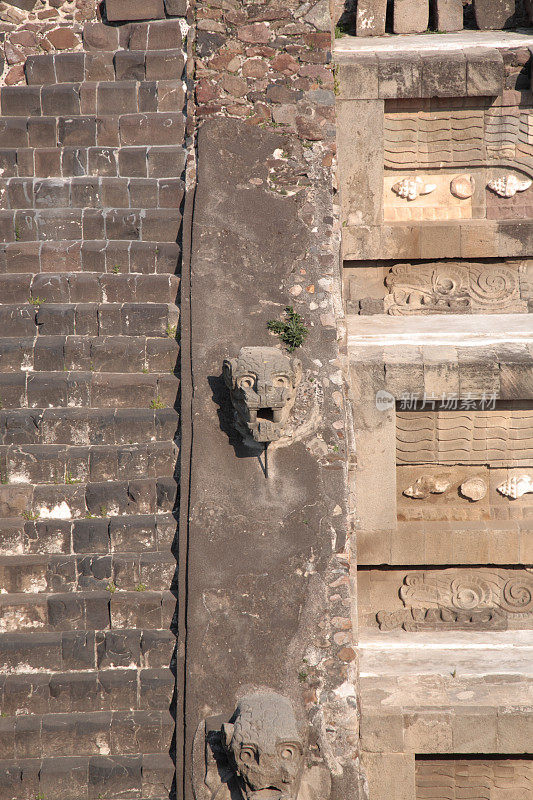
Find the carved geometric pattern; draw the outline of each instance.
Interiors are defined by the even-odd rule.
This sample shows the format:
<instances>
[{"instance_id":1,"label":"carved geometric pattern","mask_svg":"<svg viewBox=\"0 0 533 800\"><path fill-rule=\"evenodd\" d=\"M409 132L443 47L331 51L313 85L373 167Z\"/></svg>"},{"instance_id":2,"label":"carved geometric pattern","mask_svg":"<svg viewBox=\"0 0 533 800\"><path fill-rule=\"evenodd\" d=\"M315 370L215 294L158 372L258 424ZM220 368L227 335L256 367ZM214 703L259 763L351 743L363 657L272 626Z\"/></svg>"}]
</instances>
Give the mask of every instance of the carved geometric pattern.
<instances>
[{"instance_id":1,"label":"carved geometric pattern","mask_svg":"<svg viewBox=\"0 0 533 800\"><path fill-rule=\"evenodd\" d=\"M527 569L506 570L452 569L407 573L399 590L399 595L405 607L402 611L378 611L376 617L381 630L390 630L402 627L406 630L469 628L478 627L503 628L507 618L530 619L533 614L533 573Z\"/></svg>"},{"instance_id":2,"label":"carved geometric pattern","mask_svg":"<svg viewBox=\"0 0 533 800\"><path fill-rule=\"evenodd\" d=\"M533 760L521 759L504 759L486 760L485 759L416 760L416 800L492 800L525 800L533 797Z\"/></svg>"},{"instance_id":3,"label":"carved geometric pattern","mask_svg":"<svg viewBox=\"0 0 533 800\"><path fill-rule=\"evenodd\" d=\"M399 264L393 267L384 281L390 293L385 297L384 310L392 315L463 313L527 313L528 303L520 297L520 278L518 268L508 266L504 263L491 263L441 262L414 267L410 264Z\"/></svg>"},{"instance_id":4,"label":"carved geometric pattern","mask_svg":"<svg viewBox=\"0 0 533 800\"><path fill-rule=\"evenodd\" d=\"M384 130L384 166L389 169L410 168L431 168L481 166L507 166L521 170L529 176L533 176L533 138L532 133L533 109L512 106L481 109L392 112L385 113Z\"/></svg>"},{"instance_id":5,"label":"carved geometric pattern","mask_svg":"<svg viewBox=\"0 0 533 800\"><path fill-rule=\"evenodd\" d=\"M397 464L421 464L426 463L474 465L487 464L493 467L533 465L533 410L510 409L506 410L444 411L398 411L396 416L397 440Z\"/></svg>"}]
</instances>

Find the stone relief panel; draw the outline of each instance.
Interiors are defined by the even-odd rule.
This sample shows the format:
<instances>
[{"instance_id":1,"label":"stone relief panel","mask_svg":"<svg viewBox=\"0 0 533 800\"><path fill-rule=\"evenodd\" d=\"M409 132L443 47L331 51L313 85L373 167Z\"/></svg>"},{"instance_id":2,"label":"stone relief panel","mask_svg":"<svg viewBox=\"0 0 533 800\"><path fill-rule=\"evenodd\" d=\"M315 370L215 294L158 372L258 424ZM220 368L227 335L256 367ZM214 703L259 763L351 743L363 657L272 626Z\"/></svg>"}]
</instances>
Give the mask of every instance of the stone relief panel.
<instances>
[{"instance_id":1,"label":"stone relief panel","mask_svg":"<svg viewBox=\"0 0 533 800\"><path fill-rule=\"evenodd\" d=\"M440 521L524 519L533 516L533 469L515 468L494 469L487 466L470 467L466 466L445 467L440 465L434 468L397 466L397 512L399 521Z\"/></svg>"},{"instance_id":2,"label":"stone relief panel","mask_svg":"<svg viewBox=\"0 0 533 800\"><path fill-rule=\"evenodd\" d=\"M459 410L411 411L397 410L397 464L489 465L493 467L533 467L533 409L518 408L479 410Z\"/></svg>"},{"instance_id":3,"label":"stone relief panel","mask_svg":"<svg viewBox=\"0 0 533 800\"><path fill-rule=\"evenodd\" d=\"M473 758L469 759L416 759L416 800L473 800L524 800L533 796L533 759L484 759Z\"/></svg>"},{"instance_id":4,"label":"stone relief panel","mask_svg":"<svg viewBox=\"0 0 533 800\"><path fill-rule=\"evenodd\" d=\"M362 628L378 628L383 631L402 629L406 631L488 629L533 629L533 570L521 568L511 569L478 567L474 568L453 568L403 572L399 570L363 570L359 571Z\"/></svg>"},{"instance_id":5,"label":"stone relief panel","mask_svg":"<svg viewBox=\"0 0 533 800\"><path fill-rule=\"evenodd\" d=\"M491 105L481 98L478 102L470 100L468 108L453 108L437 102L430 105L428 101L416 107L410 101L405 103L403 111L400 103L394 103L394 110L386 105L384 119L384 158L385 168L390 170L409 169L431 169L479 167L504 167L522 172L528 177L533 177L533 108L516 105L503 106Z\"/></svg>"},{"instance_id":6,"label":"stone relief panel","mask_svg":"<svg viewBox=\"0 0 533 800\"><path fill-rule=\"evenodd\" d=\"M523 105L491 105L483 98L468 101L467 106L459 108L437 101L421 101L417 106L411 101L386 103L384 119L384 221L487 219L497 220L533 218L533 109L530 95ZM429 196L399 198L392 188L416 176L421 183L435 185L435 191Z\"/></svg>"},{"instance_id":7,"label":"stone relief panel","mask_svg":"<svg viewBox=\"0 0 533 800\"><path fill-rule=\"evenodd\" d=\"M446 261L397 263L391 266L345 268L345 282L348 312L362 314L386 314L394 316L461 314L527 313L533 309L533 260L508 260L474 262L454 260Z\"/></svg>"}]
</instances>

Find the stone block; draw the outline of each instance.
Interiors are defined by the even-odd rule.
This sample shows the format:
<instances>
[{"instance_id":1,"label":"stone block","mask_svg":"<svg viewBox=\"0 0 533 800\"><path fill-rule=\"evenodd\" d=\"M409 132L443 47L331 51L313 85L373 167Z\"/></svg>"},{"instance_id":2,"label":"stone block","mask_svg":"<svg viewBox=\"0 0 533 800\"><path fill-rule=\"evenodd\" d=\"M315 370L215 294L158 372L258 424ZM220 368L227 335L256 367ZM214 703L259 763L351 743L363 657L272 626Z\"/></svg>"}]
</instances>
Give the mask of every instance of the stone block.
<instances>
[{"instance_id":1,"label":"stone block","mask_svg":"<svg viewBox=\"0 0 533 800\"><path fill-rule=\"evenodd\" d=\"M449 748L452 753L487 753L498 752L497 733L497 718L494 708L479 709L477 713L468 712L455 708L453 718L453 745Z\"/></svg>"},{"instance_id":2,"label":"stone block","mask_svg":"<svg viewBox=\"0 0 533 800\"><path fill-rule=\"evenodd\" d=\"M448 752L452 751L452 730L453 718L452 714L421 711L421 712L403 715L405 748L408 752L426 754Z\"/></svg>"},{"instance_id":3,"label":"stone block","mask_svg":"<svg viewBox=\"0 0 533 800\"><path fill-rule=\"evenodd\" d=\"M394 0L393 5L393 33L398 34L421 33L427 30L429 21L429 0Z\"/></svg>"},{"instance_id":4,"label":"stone block","mask_svg":"<svg viewBox=\"0 0 533 800\"><path fill-rule=\"evenodd\" d=\"M378 61L376 56L372 54L358 54L356 58L348 63L341 63L337 65L338 95L339 100L351 100L374 99L378 97Z\"/></svg>"},{"instance_id":5,"label":"stone block","mask_svg":"<svg viewBox=\"0 0 533 800\"><path fill-rule=\"evenodd\" d=\"M166 13L170 16L186 16L187 12L187 0L164 0Z\"/></svg>"},{"instance_id":6,"label":"stone block","mask_svg":"<svg viewBox=\"0 0 533 800\"><path fill-rule=\"evenodd\" d=\"M75 52L77 53L65 53L56 55L54 58L56 77L57 82L65 82L72 83L77 82L82 83L85 79L85 53Z\"/></svg>"},{"instance_id":7,"label":"stone block","mask_svg":"<svg viewBox=\"0 0 533 800\"><path fill-rule=\"evenodd\" d=\"M393 753L365 753L361 755L368 782L370 800L408 800L412 800L416 797L415 774L415 759L413 754Z\"/></svg>"},{"instance_id":8,"label":"stone block","mask_svg":"<svg viewBox=\"0 0 533 800\"><path fill-rule=\"evenodd\" d=\"M380 36L385 35L385 28L387 4L386 0L364 0L357 3L357 8L355 24L356 30L357 37Z\"/></svg>"},{"instance_id":9,"label":"stone block","mask_svg":"<svg viewBox=\"0 0 533 800\"><path fill-rule=\"evenodd\" d=\"M432 22L432 27L439 32L451 32L463 30L463 5L462 0L430 0L430 15Z\"/></svg>"},{"instance_id":10,"label":"stone block","mask_svg":"<svg viewBox=\"0 0 533 800\"><path fill-rule=\"evenodd\" d=\"M3 86L0 91L0 100L1 112L3 116L39 116L41 113L41 86Z\"/></svg>"},{"instance_id":11,"label":"stone block","mask_svg":"<svg viewBox=\"0 0 533 800\"><path fill-rule=\"evenodd\" d=\"M42 85L48 83L55 83L56 77L53 55L31 55L26 59L25 66L25 72L28 85Z\"/></svg>"},{"instance_id":12,"label":"stone block","mask_svg":"<svg viewBox=\"0 0 533 800\"><path fill-rule=\"evenodd\" d=\"M476 23L479 30L500 30L512 24L515 11L515 4L514 0L474 0L473 4Z\"/></svg>"},{"instance_id":13,"label":"stone block","mask_svg":"<svg viewBox=\"0 0 533 800\"><path fill-rule=\"evenodd\" d=\"M140 81L145 81L145 53L142 51L119 51L114 55L114 60L116 79L120 81L129 81L133 80Z\"/></svg>"},{"instance_id":14,"label":"stone block","mask_svg":"<svg viewBox=\"0 0 533 800\"><path fill-rule=\"evenodd\" d=\"M510 708L501 710L498 714L497 719L497 734L498 752L513 754L518 753L529 753L529 744L533 739L533 713L529 710Z\"/></svg>"},{"instance_id":15,"label":"stone block","mask_svg":"<svg viewBox=\"0 0 533 800\"><path fill-rule=\"evenodd\" d=\"M37 0L8 0L7 5L16 7L26 11L32 11L37 4Z\"/></svg>"},{"instance_id":16,"label":"stone block","mask_svg":"<svg viewBox=\"0 0 533 800\"><path fill-rule=\"evenodd\" d=\"M106 0L106 15L108 20L112 22L121 21L133 21L155 19L161 19L165 17L165 10L163 0Z\"/></svg>"},{"instance_id":17,"label":"stone block","mask_svg":"<svg viewBox=\"0 0 533 800\"><path fill-rule=\"evenodd\" d=\"M420 97L421 91L421 61L417 54L400 55L386 53L379 55L378 77L379 83L379 99L409 98Z\"/></svg>"},{"instance_id":18,"label":"stone block","mask_svg":"<svg viewBox=\"0 0 533 800\"><path fill-rule=\"evenodd\" d=\"M52 796L58 800L69 800L74 795L82 800L87 799L88 769L88 762L86 758L80 757L57 757L43 759L40 770L40 793L45 797Z\"/></svg>"},{"instance_id":19,"label":"stone block","mask_svg":"<svg viewBox=\"0 0 533 800\"><path fill-rule=\"evenodd\" d=\"M462 50L449 53L444 52L422 53L422 74L421 97L463 97L466 93L466 58Z\"/></svg>"},{"instance_id":20,"label":"stone block","mask_svg":"<svg viewBox=\"0 0 533 800\"><path fill-rule=\"evenodd\" d=\"M501 53L495 49L465 49L466 61L466 90L468 96L498 96L504 89L504 65Z\"/></svg>"},{"instance_id":21,"label":"stone block","mask_svg":"<svg viewBox=\"0 0 533 800\"><path fill-rule=\"evenodd\" d=\"M433 223L420 226L419 243L420 258L449 258L459 257L461 253L461 226L457 223L452 222L447 224L437 224Z\"/></svg>"},{"instance_id":22,"label":"stone block","mask_svg":"<svg viewBox=\"0 0 533 800\"><path fill-rule=\"evenodd\" d=\"M119 28L106 25L102 23L87 23L83 29L83 39L84 49L88 51L115 51L119 49Z\"/></svg>"},{"instance_id":23,"label":"stone block","mask_svg":"<svg viewBox=\"0 0 533 800\"><path fill-rule=\"evenodd\" d=\"M66 83L47 86L43 86L41 99L43 112L44 115L55 116L67 116L80 114L80 89L79 84L71 83Z\"/></svg>"},{"instance_id":24,"label":"stone block","mask_svg":"<svg viewBox=\"0 0 533 800\"><path fill-rule=\"evenodd\" d=\"M383 100L370 100L354 101L348 100L337 103L338 139L342 211L342 219L345 226L379 225L382 221L383 166L382 150L383 146ZM375 256L367 252L362 258L372 258Z\"/></svg>"}]
</instances>

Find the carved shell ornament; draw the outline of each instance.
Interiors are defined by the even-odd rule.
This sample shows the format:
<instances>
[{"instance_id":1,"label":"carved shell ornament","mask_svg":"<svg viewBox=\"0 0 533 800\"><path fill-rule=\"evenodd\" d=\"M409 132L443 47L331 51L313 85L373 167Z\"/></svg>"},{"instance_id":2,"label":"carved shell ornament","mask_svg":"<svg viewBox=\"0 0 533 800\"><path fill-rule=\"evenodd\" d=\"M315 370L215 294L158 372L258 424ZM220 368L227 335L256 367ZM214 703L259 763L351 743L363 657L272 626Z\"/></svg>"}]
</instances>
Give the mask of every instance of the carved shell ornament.
<instances>
[{"instance_id":1,"label":"carved shell ornament","mask_svg":"<svg viewBox=\"0 0 533 800\"><path fill-rule=\"evenodd\" d=\"M448 490L450 486L450 482L444 477L432 475L428 476L421 476L410 486L404 490L403 494L408 497L415 499L425 499L431 494L442 494Z\"/></svg>"},{"instance_id":2,"label":"carved shell ornament","mask_svg":"<svg viewBox=\"0 0 533 800\"><path fill-rule=\"evenodd\" d=\"M409 201L415 200L419 195L426 195L434 191L436 188L436 184L428 184L423 182L422 178L418 177L414 178L405 178L396 183L392 186L392 190L396 195Z\"/></svg>"},{"instance_id":3,"label":"carved shell ornament","mask_svg":"<svg viewBox=\"0 0 533 800\"><path fill-rule=\"evenodd\" d=\"M518 192L523 192L530 188L532 184L532 180L528 179L520 180L514 175L508 175L497 178L491 179L486 186L503 199L512 197Z\"/></svg>"},{"instance_id":4,"label":"carved shell ornament","mask_svg":"<svg viewBox=\"0 0 533 800\"><path fill-rule=\"evenodd\" d=\"M461 495L474 502L476 502L484 498L487 493L487 485L483 479L479 477L474 477L463 482L460 487L460 491Z\"/></svg>"},{"instance_id":5,"label":"carved shell ornament","mask_svg":"<svg viewBox=\"0 0 533 800\"><path fill-rule=\"evenodd\" d=\"M455 177L450 184L450 190L452 195L459 199L468 199L473 195L475 187L475 182L474 177L469 174L463 174Z\"/></svg>"},{"instance_id":6,"label":"carved shell ornament","mask_svg":"<svg viewBox=\"0 0 533 800\"><path fill-rule=\"evenodd\" d=\"M499 493L512 499L516 499L528 493L533 493L533 478L526 474L518 476L513 476L496 488Z\"/></svg>"}]
</instances>

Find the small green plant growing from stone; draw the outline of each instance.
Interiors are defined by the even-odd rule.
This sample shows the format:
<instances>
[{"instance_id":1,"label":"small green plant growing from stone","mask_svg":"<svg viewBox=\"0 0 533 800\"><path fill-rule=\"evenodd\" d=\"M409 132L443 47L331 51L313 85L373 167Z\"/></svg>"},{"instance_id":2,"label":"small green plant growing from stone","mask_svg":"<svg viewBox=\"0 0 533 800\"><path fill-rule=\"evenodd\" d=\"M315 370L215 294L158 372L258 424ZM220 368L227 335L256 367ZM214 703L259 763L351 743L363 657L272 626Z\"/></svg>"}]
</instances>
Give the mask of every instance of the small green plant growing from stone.
<instances>
[{"instance_id":1,"label":"small green plant growing from stone","mask_svg":"<svg viewBox=\"0 0 533 800\"><path fill-rule=\"evenodd\" d=\"M37 296L38 297L30 297L29 300L30 303L35 306L39 306L45 301L41 299L41 298Z\"/></svg>"},{"instance_id":2,"label":"small green plant growing from stone","mask_svg":"<svg viewBox=\"0 0 533 800\"><path fill-rule=\"evenodd\" d=\"M162 400L160 396L159 395L155 398L157 399L152 400L150 404L150 408L154 410L160 410L165 408L166 407Z\"/></svg>"},{"instance_id":3,"label":"small green plant growing from stone","mask_svg":"<svg viewBox=\"0 0 533 800\"><path fill-rule=\"evenodd\" d=\"M135 591L141 592L146 591L148 587L144 584L143 583L139 583L135 588Z\"/></svg>"},{"instance_id":4,"label":"small green plant growing from stone","mask_svg":"<svg viewBox=\"0 0 533 800\"><path fill-rule=\"evenodd\" d=\"M107 591L111 593L115 593L117 589L116 584L115 586L114 582L109 582L106 588Z\"/></svg>"},{"instance_id":5,"label":"small green plant growing from stone","mask_svg":"<svg viewBox=\"0 0 533 800\"><path fill-rule=\"evenodd\" d=\"M70 472L67 472L65 478L65 484L78 484L82 482L82 478L74 478Z\"/></svg>"},{"instance_id":6,"label":"small green plant growing from stone","mask_svg":"<svg viewBox=\"0 0 533 800\"><path fill-rule=\"evenodd\" d=\"M147 374L149 371L147 367L145 366L143 366L141 370L141 371L143 374Z\"/></svg>"},{"instance_id":7,"label":"small green plant growing from stone","mask_svg":"<svg viewBox=\"0 0 533 800\"><path fill-rule=\"evenodd\" d=\"M339 39L343 37L344 36L346 32L341 24L337 24L335 27L334 35L335 39Z\"/></svg>"},{"instance_id":8,"label":"small green plant growing from stone","mask_svg":"<svg viewBox=\"0 0 533 800\"><path fill-rule=\"evenodd\" d=\"M105 517L107 516L107 508L105 505L101 505L100 508L100 516Z\"/></svg>"},{"instance_id":9,"label":"small green plant growing from stone","mask_svg":"<svg viewBox=\"0 0 533 800\"><path fill-rule=\"evenodd\" d=\"M113 265L112 271L114 274L118 274L120 271L120 267L119 265L115 265L114 267Z\"/></svg>"},{"instance_id":10,"label":"small green plant growing from stone","mask_svg":"<svg viewBox=\"0 0 533 800\"><path fill-rule=\"evenodd\" d=\"M294 310L292 306L286 306L285 311L286 319L281 321L277 320L269 320L266 327L273 333L277 335L286 346L290 353L303 344L308 334L308 330L303 323L303 318Z\"/></svg>"},{"instance_id":11,"label":"small green plant growing from stone","mask_svg":"<svg viewBox=\"0 0 533 800\"><path fill-rule=\"evenodd\" d=\"M25 511L23 512L22 513L22 517L25 519L29 521L34 521L38 519L39 519L39 515L34 513L30 511Z\"/></svg>"},{"instance_id":12,"label":"small green plant growing from stone","mask_svg":"<svg viewBox=\"0 0 533 800\"><path fill-rule=\"evenodd\" d=\"M305 670L300 670L298 674L298 681L302 683L306 681L308 677L308 672Z\"/></svg>"},{"instance_id":13,"label":"small green plant growing from stone","mask_svg":"<svg viewBox=\"0 0 533 800\"><path fill-rule=\"evenodd\" d=\"M15 225L14 230L15 235L15 239L16 241L20 241L22 237L21 231L19 226L17 225Z\"/></svg>"},{"instance_id":14,"label":"small green plant growing from stone","mask_svg":"<svg viewBox=\"0 0 533 800\"><path fill-rule=\"evenodd\" d=\"M178 326L174 325L167 324L166 329L166 336L169 338L175 339L177 334L177 327Z\"/></svg>"}]
</instances>

